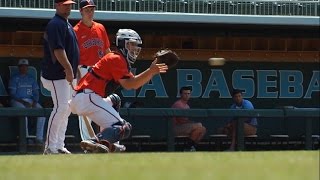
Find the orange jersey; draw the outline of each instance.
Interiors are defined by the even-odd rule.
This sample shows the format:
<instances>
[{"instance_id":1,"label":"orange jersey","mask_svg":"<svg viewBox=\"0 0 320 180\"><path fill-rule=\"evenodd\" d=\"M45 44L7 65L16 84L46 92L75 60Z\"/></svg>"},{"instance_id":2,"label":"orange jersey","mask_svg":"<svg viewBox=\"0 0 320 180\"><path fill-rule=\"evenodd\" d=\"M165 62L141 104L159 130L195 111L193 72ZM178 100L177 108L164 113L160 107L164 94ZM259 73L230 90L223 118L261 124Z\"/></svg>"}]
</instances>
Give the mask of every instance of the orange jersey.
<instances>
[{"instance_id":1,"label":"orange jersey","mask_svg":"<svg viewBox=\"0 0 320 180\"><path fill-rule=\"evenodd\" d=\"M80 60L79 64L82 65L91 66L95 64L97 62L106 54L106 50L110 47L110 43L107 34L106 30L102 24L93 21L93 24L91 28L90 28L85 25L84 25L81 20L74 28L78 41L78 45L80 50Z\"/></svg>"},{"instance_id":2,"label":"orange jersey","mask_svg":"<svg viewBox=\"0 0 320 180\"><path fill-rule=\"evenodd\" d=\"M102 97L106 97L105 90L105 89L109 83L113 81L118 85L119 85L119 80L121 79L125 79L133 77L133 74L130 72L127 60L121 55L117 53L113 52L111 52L106 55L95 64L92 68L93 73L89 71L80 81L75 89L77 91L84 89L89 89L93 90L96 94L98 94Z\"/></svg>"}]
</instances>

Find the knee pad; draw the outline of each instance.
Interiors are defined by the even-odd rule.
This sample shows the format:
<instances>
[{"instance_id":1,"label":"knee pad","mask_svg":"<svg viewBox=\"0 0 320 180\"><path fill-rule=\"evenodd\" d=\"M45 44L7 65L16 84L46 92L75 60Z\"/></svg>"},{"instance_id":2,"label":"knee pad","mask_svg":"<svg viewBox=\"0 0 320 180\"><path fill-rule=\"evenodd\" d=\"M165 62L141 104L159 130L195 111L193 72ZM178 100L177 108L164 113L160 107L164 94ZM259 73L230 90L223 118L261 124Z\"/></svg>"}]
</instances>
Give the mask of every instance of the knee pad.
<instances>
[{"instance_id":1,"label":"knee pad","mask_svg":"<svg viewBox=\"0 0 320 180\"><path fill-rule=\"evenodd\" d=\"M121 105L121 98L116 94L114 93L108 96L110 99L113 105L111 106L118 112L119 112Z\"/></svg>"}]
</instances>

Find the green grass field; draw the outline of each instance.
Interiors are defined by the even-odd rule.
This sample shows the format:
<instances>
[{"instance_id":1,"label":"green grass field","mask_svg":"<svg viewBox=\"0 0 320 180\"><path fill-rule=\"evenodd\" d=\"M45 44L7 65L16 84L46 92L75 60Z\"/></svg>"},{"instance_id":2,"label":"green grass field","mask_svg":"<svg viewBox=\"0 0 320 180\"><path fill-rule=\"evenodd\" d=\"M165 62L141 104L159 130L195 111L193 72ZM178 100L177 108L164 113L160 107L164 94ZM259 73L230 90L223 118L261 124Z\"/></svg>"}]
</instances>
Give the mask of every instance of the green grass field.
<instances>
[{"instance_id":1,"label":"green grass field","mask_svg":"<svg viewBox=\"0 0 320 180\"><path fill-rule=\"evenodd\" d=\"M108 180L112 179L145 180L159 179L164 180L168 179L185 180L203 180L201 179L211 180L215 179L222 180L230 179L253 180L261 180L265 179L276 180L319 180L319 151L282 151L280 152L206 152L184 153L133 153L111 154L85 154L63 155L52 155L48 156L38 155L24 155L0 156L0 180L19 179L19 180L32 179L52 179L56 180L63 179L101 179Z\"/></svg>"}]
</instances>

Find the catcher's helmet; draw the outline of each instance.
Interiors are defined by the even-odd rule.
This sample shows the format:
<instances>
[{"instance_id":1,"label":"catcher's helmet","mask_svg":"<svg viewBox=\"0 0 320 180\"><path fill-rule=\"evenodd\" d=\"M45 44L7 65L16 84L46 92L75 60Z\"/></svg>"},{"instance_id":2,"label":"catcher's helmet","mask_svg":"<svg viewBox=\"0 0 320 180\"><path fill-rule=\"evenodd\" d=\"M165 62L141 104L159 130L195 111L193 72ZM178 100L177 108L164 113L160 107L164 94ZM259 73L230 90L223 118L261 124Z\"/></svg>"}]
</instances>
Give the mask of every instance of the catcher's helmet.
<instances>
[{"instance_id":1,"label":"catcher's helmet","mask_svg":"<svg viewBox=\"0 0 320 180\"><path fill-rule=\"evenodd\" d=\"M139 35L136 31L129 29L119 29L116 35L116 46L127 60L128 61L130 65L134 63L139 54L141 49L142 41Z\"/></svg>"}]
</instances>

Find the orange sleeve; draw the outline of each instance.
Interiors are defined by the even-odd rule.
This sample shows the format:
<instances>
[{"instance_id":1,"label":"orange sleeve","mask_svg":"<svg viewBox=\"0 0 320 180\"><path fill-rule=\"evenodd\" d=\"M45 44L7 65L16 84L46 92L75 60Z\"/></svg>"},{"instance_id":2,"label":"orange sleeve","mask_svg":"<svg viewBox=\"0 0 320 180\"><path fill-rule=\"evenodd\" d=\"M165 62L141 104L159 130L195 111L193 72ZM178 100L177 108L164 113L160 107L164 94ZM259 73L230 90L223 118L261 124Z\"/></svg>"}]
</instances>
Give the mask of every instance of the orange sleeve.
<instances>
[{"instance_id":1,"label":"orange sleeve","mask_svg":"<svg viewBox=\"0 0 320 180\"><path fill-rule=\"evenodd\" d=\"M113 58L111 62L112 71L112 76L116 83L117 81L118 83L119 79L125 79L133 77L133 74L128 70L127 63L125 60L118 55L117 56L113 56L117 58Z\"/></svg>"}]
</instances>

